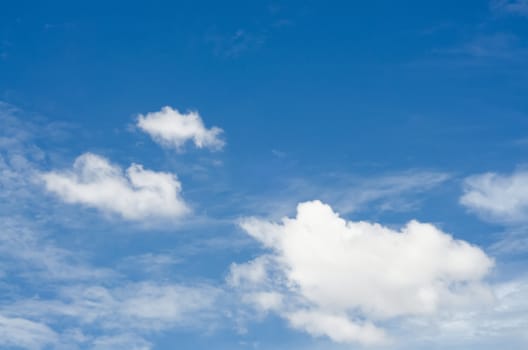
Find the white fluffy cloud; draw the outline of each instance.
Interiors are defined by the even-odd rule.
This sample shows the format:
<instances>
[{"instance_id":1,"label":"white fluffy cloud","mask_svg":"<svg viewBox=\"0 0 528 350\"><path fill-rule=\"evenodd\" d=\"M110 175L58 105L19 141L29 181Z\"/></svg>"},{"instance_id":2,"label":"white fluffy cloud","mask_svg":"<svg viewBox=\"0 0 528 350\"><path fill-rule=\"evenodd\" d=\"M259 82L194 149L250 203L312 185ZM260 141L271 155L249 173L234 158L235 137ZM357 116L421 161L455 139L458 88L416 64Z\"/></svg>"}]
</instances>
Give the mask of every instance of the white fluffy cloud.
<instances>
[{"instance_id":1,"label":"white fluffy cloud","mask_svg":"<svg viewBox=\"0 0 528 350\"><path fill-rule=\"evenodd\" d=\"M464 194L460 199L460 203L478 214L483 218L490 221L497 221L507 223L519 223L528 221L528 171L519 171L509 175L502 175L494 173L488 173L472 176L466 179L464 185Z\"/></svg>"},{"instance_id":2,"label":"white fluffy cloud","mask_svg":"<svg viewBox=\"0 0 528 350\"><path fill-rule=\"evenodd\" d=\"M180 217L188 213L189 209L180 194L182 185L174 174L147 170L138 164L133 164L124 172L117 166L110 163L106 158L90 153L85 153L76 159L71 170L47 172L41 175L47 190L55 194L68 203L76 203L99 209L104 212L117 214L128 220L140 220L152 218L161 218L168 219Z\"/></svg>"},{"instance_id":3,"label":"white fluffy cloud","mask_svg":"<svg viewBox=\"0 0 528 350\"><path fill-rule=\"evenodd\" d=\"M221 149L224 145L224 141L220 137L223 130L217 127L213 127L209 129L206 128L199 114L195 111L191 111L186 114L167 106L156 112L148 113L145 115L139 115L137 122L137 126L143 131L149 134L155 141L163 146L174 148L180 150L187 141L192 141L199 148Z\"/></svg>"},{"instance_id":4,"label":"white fluffy cloud","mask_svg":"<svg viewBox=\"0 0 528 350\"><path fill-rule=\"evenodd\" d=\"M432 225L412 221L399 231L373 223L345 221L328 206L318 201L299 203L296 218L284 218L279 224L254 218L244 219L240 225L246 232L265 246L271 252L246 264L232 265L229 282L251 297L264 292L279 294L271 308L289 321L293 327L304 330L313 335L325 335L338 342L358 342L366 344L379 343L388 340L384 330L377 325L398 317L413 316L428 316L450 309L456 310L493 301L492 292L482 280L493 266L493 262L482 250L463 241L455 239Z\"/></svg>"}]
</instances>

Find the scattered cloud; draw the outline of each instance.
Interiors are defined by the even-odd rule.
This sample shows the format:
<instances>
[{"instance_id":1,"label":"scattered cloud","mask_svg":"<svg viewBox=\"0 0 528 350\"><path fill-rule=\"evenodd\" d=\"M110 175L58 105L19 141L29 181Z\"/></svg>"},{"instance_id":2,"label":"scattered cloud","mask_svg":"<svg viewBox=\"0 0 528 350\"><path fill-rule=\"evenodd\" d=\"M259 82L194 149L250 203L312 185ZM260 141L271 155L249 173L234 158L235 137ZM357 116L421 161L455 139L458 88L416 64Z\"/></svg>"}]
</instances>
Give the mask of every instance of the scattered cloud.
<instances>
[{"instance_id":1,"label":"scattered cloud","mask_svg":"<svg viewBox=\"0 0 528 350\"><path fill-rule=\"evenodd\" d=\"M31 186L31 178L36 173L36 164L41 164L45 157L45 153L38 147L34 143L34 135L37 131L44 134L45 130L40 129L34 124L18 116L21 112L18 109L11 105L0 101L0 198L25 198L29 197L33 194L29 189Z\"/></svg>"},{"instance_id":2,"label":"scattered cloud","mask_svg":"<svg viewBox=\"0 0 528 350\"><path fill-rule=\"evenodd\" d=\"M518 224L527 222L528 218L528 171L524 170L520 170L508 175L503 175L495 173L486 173L472 176L465 179L464 184L464 193L460 199L460 203L477 214L485 220L499 222L507 224Z\"/></svg>"},{"instance_id":3,"label":"scattered cloud","mask_svg":"<svg viewBox=\"0 0 528 350\"><path fill-rule=\"evenodd\" d=\"M446 48L435 49L434 53L460 59L462 64L466 60L470 60L465 63L490 63L507 61L517 63L523 63L528 54L528 50L520 38L514 34L506 32L496 32L494 33L483 33L477 34L468 40L458 43L453 46Z\"/></svg>"},{"instance_id":4,"label":"scattered cloud","mask_svg":"<svg viewBox=\"0 0 528 350\"><path fill-rule=\"evenodd\" d=\"M207 283L180 283L150 275L143 280L132 270L125 276L109 268L100 268L84 261L82 251L72 251L58 247L41 232L30 226L21 218L1 218L0 220L0 267L2 271L0 289L4 297L0 304L0 346L30 349L74 349L78 348L113 349L117 348L136 349L150 349L149 336L175 328L209 330L214 328L221 313L217 302L222 296L222 289ZM146 254L144 260L164 264L169 262L162 255Z\"/></svg>"},{"instance_id":5,"label":"scattered cloud","mask_svg":"<svg viewBox=\"0 0 528 350\"><path fill-rule=\"evenodd\" d=\"M98 209L103 212L117 214L127 220L166 219L172 219L182 217L190 211L180 194L181 190L181 185L176 176L170 173L152 171L144 169L142 165L132 164L124 174L121 168L109 162L106 158L90 153L85 153L76 159L71 170L46 172L39 175L48 191L55 194L67 203L80 204Z\"/></svg>"},{"instance_id":6,"label":"scattered cloud","mask_svg":"<svg viewBox=\"0 0 528 350\"><path fill-rule=\"evenodd\" d=\"M447 310L459 310L489 303L494 299L489 286L482 281L495 263L482 250L464 241L457 240L432 225L411 221L399 232L375 223L345 221L328 206L318 201L299 203L296 218L285 218L279 223L253 218L241 220L241 227L251 236L262 244L269 252L246 264L233 265L229 279L231 285L241 289L246 295L253 296L259 293L276 293L281 296L270 306L271 310L288 320L293 327L303 330L315 336L325 335L337 342L358 342L366 344L384 343L390 339L383 328L377 325L395 318L410 316L431 316ZM259 303L260 309L266 303Z\"/></svg>"},{"instance_id":7,"label":"scattered cloud","mask_svg":"<svg viewBox=\"0 0 528 350\"><path fill-rule=\"evenodd\" d=\"M528 311L528 279L524 276L519 276L513 280L496 283L491 286L495 301L490 307L454 313L450 312L443 312L433 318L410 318L403 320L401 327L408 336L413 337L408 339L421 339L437 345L440 338L442 346L458 345L460 349L468 348L467 344L473 344L472 349L477 343L479 348L494 349L500 348L499 344L510 343L514 349L524 349L528 340L526 333L528 322L526 315Z\"/></svg>"},{"instance_id":8,"label":"scattered cloud","mask_svg":"<svg viewBox=\"0 0 528 350\"><path fill-rule=\"evenodd\" d=\"M1 219L0 230L3 234L0 240L0 267L2 271L0 289L4 297L0 304L0 347L4 346L36 350L52 347L58 349L150 349L147 337L173 328L209 330L214 328L217 320L221 315L217 301L222 297L222 289L207 283L178 283L165 278L161 281L153 276L137 280L130 280L125 276L109 268L96 267L82 260L82 251L75 252L60 248L44 238L42 234L25 225L21 219Z\"/></svg>"},{"instance_id":9,"label":"scattered cloud","mask_svg":"<svg viewBox=\"0 0 528 350\"><path fill-rule=\"evenodd\" d=\"M133 334L124 333L124 334L113 335L111 336L103 336L98 338L94 340L92 350L148 350L152 349L152 344L144 339Z\"/></svg>"},{"instance_id":10,"label":"scattered cloud","mask_svg":"<svg viewBox=\"0 0 528 350\"><path fill-rule=\"evenodd\" d=\"M0 347L32 349L151 349L149 337L172 328L211 330L215 325L215 319L220 313L217 301L223 290L206 282L194 283L190 280L183 283L172 281L167 273L160 274L179 261L173 255L157 252L146 252L132 258L119 260L123 264L135 262L131 269L94 266L86 261L86 251L63 248L54 241L56 218L47 218L40 206L34 213L28 214L27 207L38 206L35 187L41 185L68 203L77 203L132 220L179 217L189 210L180 195L181 185L174 174L146 170L140 165L133 164L125 171L105 158L94 154L86 153L77 158L72 169L58 171L42 172L49 155L35 145L36 137L51 138L57 129L34 123L32 118L17 117L21 112L10 105L0 104L0 226L0 290L4 297L0 304ZM139 269L145 270L143 276L135 274ZM3 204L2 198L8 198L9 206Z\"/></svg>"},{"instance_id":11,"label":"scattered cloud","mask_svg":"<svg viewBox=\"0 0 528 350\"><path fill-rule=\"evenodd\" d=\"M76 254L58 247L54 244L45 240L45 232L39 232L31 227L30 223L23 223L21 219L0 216L0 251L0 263L3 267L4 274L9 277L23 277L32 282L50 281L78 281L97 280L114 276L113 272L108 269L94 268L83 263Z\"/></svg>"},{"instance_id":12,"label":"scattered cloud","mask_svg":"<svg viewBox=\"0 0 528 350\"><path fill-rule=\"evenodd\" d=\"M377 203L379 210L398 211L403 211L415 208L416 201L407 197L428 191L444 183L451 178L450 174L442 172L428 171L420 171L412 170L399 173L364 179L357 181L355 186L351 184L343 191L335 194L339 199L335 202L341 212L348 213L356 210L368 204Z\"/></svg>"},{"instance_id":13,"label":"scattered cloud","mask_svg":"<svg viewBox=\"0 0 528 350\"><path fill-rule=\"evenodd\" d=\"M10 348L14 347L32 350L38 350L57 343L58 341L58 336L55 332L45 325L40 323L21 318L13 317L14 318L5 317L0 314L0 345Z\"/></svg>"},{"instance_id":14,"label":"scattered cloud","mask_svg":"<svg viewBox=\"0 0 528 350\"><path fill-rule=\"evenodd\" d=\"M524 225L520 225L518 226L510 227L507 231L502 233L499 240L493 243L489 248L492 253L496 255L507 256L513 256L526 253L528 252L528 226Z\"/></svg>"},{"instance_id":15,"label":"scattered cloud","mask_svg":"<svg viewBox=\"0 0 528 350\"><path fill-rule=\"evenodd\" d=\"M238 57L244 52L260 48L265 43L265 35L262 33L254 33L243 29L239 29L234 32L227 34L211 33L207 35L205 39L207 43L211 44L213 48L213 53L217 56L228 58L234 58Z\"/></svg>"},{"instance_id":16,"label":"scattered cloud","mask_svg":"<svg viewBox=\"0 0 528 350\"><path fill-rule=\"evenodd\" d=\"M505 59L510 58L514 58L522 51L526 53L525 49L521 48L518 37L512 34L504 33L495 33L491 35L482 35L475 38L471 41L465 44L459 51L459 53L464 53L474 57L489 58L500 58Z\"/></svg>"},{"instance_id":17,"label":"scattered cloud","mask_svg":"<svg viewBox=\"0 0 528 350\"><path fill-rule=\"evenodd\" d=\"M368 210L373 210L377 212L403 212L415 210L422 203L419 195L431 190L447 182L451 177L449 173L424 170L410 170L382 175L373 175L369 177L361 177L348 174L333 174L309 180L301 178L296 178L287 182L285 186L280 188L280 193L268 193L265 198L259 197L252 199L251 203L258 203L252 211L261 215L267 215L274 218L278 218L290 213L297 203L315 198L319 198L325 202L329 203L343 214ZM247 201L248 195L241 197Z\"/></svg>"},{"instance_id":18,"label":"scattered cloud","mask_svg":"<svg viewBox=\"0 0 528 350\"><path fill-rule=\"evenodd\" d=\"M214 321L218 315L216 302L220 290L206 285L198 285L192 286L167 282L142 281L125 283L115 287L106 287L94 284L74 284L61 287L53 298L23 298L0 304L0 334L9 333L9 336L1 336L0 342L17 345L24 348L35 349L44 348L46 344L67 340L73 344L90 344L97 349L150 349L150 343L145 339L148 335L166 331L175 327L187 329L198 328L207 330L213 328ZM67 336L71 329L63 329L65 320L70 327L77 327L76 336Z\"/></svg>"},{"instance_id":19,"label":"scattered cloud","mask_svg":"<svg viewBox=\"0 0 528 350\"><path fill-rule=\"evenodd\" d=\"M182 258L178 258L172 253L145 253L143 254L127 257L120 264L120 268L126 271L140 271L150 275L162 275L167 273L176 265L182 262Z\"/></svg>"},{"instance_id":20,"label":"scattered cloud","mask_svg":"<svg viewBox=\"0 0 528 350\"><path fill-rule=\"evenodd\" d=\"M191 286L174 283L161 283L150 281L130 282L111 288L98 285L75 284L63 287L59 290L57 299L45 299L35 298L18 300L2 307L2 312L10 317L14 315L31 319L46 319L53 323L65 318L80 325L92 325L100 329L111 331L117 330L140 333L159 332L175 326L190 328L194 326L205 324L204 319L214 306L218 290L207 285Z\"/></svg>"},{"instance_id":21,"label":"scattered cloud","mask_svg":"<svg viewBox=\"0 0 528 350\"><path fill-rule=\"evenodd\" d=\"M222 149L225 143L220 137L223 130L217 127L213 127L209 129L205 127L201 117L196 111L191 111L187 113L181 113L177 110L167 106L156 112L148 113L145 115L139 115L137 122L137 127L151 136L154 141L165 147L181 150L187 141L191 141L199 148L209 148L215 150Z\"/></svg>"},{"instance_id":22,"label":"scattered cloud","mask_svg":"<svg viewBox=\"0 0 528 350\"><path fill-rule=\"evenodd\" d=\"M491 10L497 13L503 13L522 16L528 16L528 0L492 0L490 3Z\"/></svg>"}]
</instances>

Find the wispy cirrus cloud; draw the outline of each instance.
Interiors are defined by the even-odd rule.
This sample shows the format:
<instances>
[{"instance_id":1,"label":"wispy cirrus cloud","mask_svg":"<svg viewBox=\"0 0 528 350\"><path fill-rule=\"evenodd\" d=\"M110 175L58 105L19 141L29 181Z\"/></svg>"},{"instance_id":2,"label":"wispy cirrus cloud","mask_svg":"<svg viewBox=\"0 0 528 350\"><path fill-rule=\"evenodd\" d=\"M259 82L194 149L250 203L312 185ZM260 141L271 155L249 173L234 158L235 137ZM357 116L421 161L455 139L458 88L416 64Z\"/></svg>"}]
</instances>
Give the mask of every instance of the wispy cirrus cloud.
<instances>
[{"instance_id":1,"label":"wispy cirrus cloud","mask_svg":"<svg viewBox=\"0 0 528 350\"><path fill-rule=\"evenodd\" d=\"M222 34L215 32L208 33L205 38L206 43L210 44L213 48L213 53L217 56L228 58L234 58L238 57L244 52L258 49L264 44L266 36L261 32L250 32L244 29L238 29L232 33Z\"/></svg>"},{"instance_id":2,"label":"wispy cirrus cloud","mask_svg":"<svg viewBox=\"0 0 528 350\"><path fill-rule=\"evenodd\" d=\"M490 3L491 10L497 13L502 13L516 15L524 16L528 16L528 0L492 0Z\"/></svg>"},{"instance_id":3,"label":"wispy cirrus cloud","mask_svg":"<svg viewBox=\"0 0 528 350\"><path fill-rule=\"evenodd\" d=\"M330 174L309 179L296 177L287 180L279 187L280 191L261 196L253 197L246 195L242 197L246 200L250 198L250 203L256 203L256 207L252 208L254 213L261 215L267 215L276 218L289 214L298 202L306 201L318 198L325 202L329 203L343 214L371 210L377 212L403 212L415 210L421 205L422 195L446 183L451 179L452 175L446 172L416 169L404 171L376 174L369 177L365 177L344 173Z\"/></svg>"},{"instance_id":4,"label":"wispy cirrus cloud","mask_svg":"<svg viewBox=\"0 0 528 350\"><path fill-rule=\"evenodd\" d=\"M6 305L2 305L0 312L11 317L24 317L28 319L48 319L52 324L64 318L68 318L74 324L78 325L89 324L101 330L143 333L158 332L174 327L190 328L207 323L202 323L207 317L207 312L212 312L218 292L214 287L203 285L189 285L167 282L162 282L148 281L122 283L118 286L108 287L98 284L76 284L63 286L58 290L55 298L21 299Z\"/></svg>"},{"instance_id":5,"label":"wispy cirrus cloud","mask_svg":"<svg viewBox=\"0 0 528 350\"><path fill-rule=\"evenodd\" d=\"M61 247L52 241L47 231L34 222L27 222L23 216L0 217L0 265L1 277L0 290L4 296L0 304L0 347L4 346L34 350L51 348L62 349L151 349L149 337L176 328L190 330L211 330L221 316L219 301L223 296L222 288L206 282L175 282L169 278L170 274L163 273L163 278L152 272L168 269L167 265L174 262L164 254L146 253L140 264L145 266L147 273L141 278L128 279L130 272L125 269L94 265L86 260L86 252L78 249L74 251Z\"/></svg>"},{"instance_id":6,"label":"wispy cirrus cloud","mask_svg":"<svg viewBox=\"0 0 528 350\"><path fill-rule=\"evenodd\" d=\"M514 33L506 32L494 32L492 33L477 33L468 39L454 44L449 47L437 48L433 50L434 54L439 57L452 59L466 65L477 64L493 64L507 61L514 63L523 64L528 56L528 48L520 37Z\"/></svg>"},{"instance_id":7,"label":"wispy cirrus cloud","mask_svg":"<svg viewBox=\"0 0 528 350\"><path fill-rule=\"evenodd\" d=\"M25 225L22 218L1 219L0 230L3 234L0 238L2 281L0 288L4 296L0 304L0 345L35 350L52 348L63 349L81 348L86 349L150 349L149 336L175 328L211 330L221 316L217 302L223 295L222 289L206 282L175 282L165 278L161 281L151 274L143 279L130 280L121 271L93 265L83 259L83 252L64 249L53 243L34 227Z\"/></svg>"},{"instance_id":8,"label":"wispy cirrus cloud","mask_svg":"<svg viewBox=\"0 0 528 350\"><path fill-rule=\"evenodd\" d=\"M1 255L0 262L5 277L21 277L32 283L39 281L51 282L64 281L85 281L94 279L98 280L115 277L115 273L108 269L91 267L83 262L77 254L57 246L48 240L45 230L38 231L22 217L10 217L0 216L0 230L2 234L0 238L0 251Z\"/></svg>"}]
</instances>

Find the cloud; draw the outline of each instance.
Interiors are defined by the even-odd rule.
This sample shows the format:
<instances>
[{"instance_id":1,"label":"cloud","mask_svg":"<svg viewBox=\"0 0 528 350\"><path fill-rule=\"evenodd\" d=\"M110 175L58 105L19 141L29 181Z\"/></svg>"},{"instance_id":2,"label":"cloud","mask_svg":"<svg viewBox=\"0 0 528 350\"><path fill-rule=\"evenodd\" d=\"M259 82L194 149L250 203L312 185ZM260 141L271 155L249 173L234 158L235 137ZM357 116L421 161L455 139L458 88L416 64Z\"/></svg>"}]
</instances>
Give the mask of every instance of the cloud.
<instances>
[{"instance_id":1,"label":"cloud","mask_svg":"<svg viewBox=\"0 0 528 350\"><path fill-rule=\"evenodd\" d=\"M144 169L142 165L133 164L124 172L117 166L110 163L106 158L86 152L75 160L72 170L56 171L41 174L41 178L44 182L46 189L68 203L79 204L98 209L106 213L115 213L128 220L142 220L154 218L169 219L178 218L190 212L190 210L180 195L181 185L176 176L170 173L152 171Z\"/></svg>"},{"instance_id":2,"label":"cloud","mask_svg":"<svg viewBox=\"0 0 528 350\"><path fill-rule=\"evenodd\" d=\"M486 173L472 176L465 179L464 184L464 193L460 199L460 203L486 220L500 222L508 224L515 224L526 223L528 220L528 171L517 171L509 175L503 175L495 173Z\"/></svg>"},{"instance_id":3,"label":"cloud","mask_svg":"<svg viewBox=\"0 0 528 350\"><path fill-rule=\"evenodd\" d=\"M507 33L496 33L489 35L481 35L468 42L458 49L452 50L452 53L466 55L479 58L512 59L517 57L526 55L526 49L521 46L519 38L513 34Z\"/></svg>"},{"instance_id":4,"label":"cloud","mask_svg":"<svg viewBox=\"0 0 528 350\"><path fill-rule=\"evenodd\" d=\"M350 320L346 314L339 315L339 314L323 312L318 310L301 310L285 314L293 328L302 329L314 336L327 336L335 342L344 343L350 343L357 342L368 345L373 344L380 344L386 342L386 335L384 331L374 326L370 323L359 324Z\"/></svg>"},{"instance_id":5,"label":"cloud","mask_svg":"<svg viewBox=\"0 0 528 350\"><path fill-rule=\"evenodd\" d=\"M191 111L186 114L167 106L156 112L148 113L145 115L139 115L137 122L137 127L151 136L155 142L165 147L181 150L187 141L191 141L199 148L209 148L215 150L222 149L225 143L220 137L223 130L217 127L213 127L209 129L206 128L199 114L195 111Z\"/></svg>"},{"instance_id":6,"label":"cloud","mask_svg":"<svg viewBox=\"0 0 528 350\"><path fill-rule=\"evenodd\" d=\"M136 255L124 258L122 262L119 265L119 269L127 271L142 272L151 276L160 276L164 274L170 273L171 269L172 268L184 260L180 257L176 257L176 254L164 253L143 253L145 254Z\"/></svg>"},{"instance_id":7,"label":"cloud","mask_svg":"<svg viewBox=\"0 0 528 350\"><path fill-rule=\"evenodd\" d=\"M142 338L137 336L133 334L124 334L100 337L94 340L92 350L149 350L152 348L152 344L151 344Z\"/></svg>"},{"instance_id":8,"label":"cloud","mask_svg":"<svg viewBox=\"0 0 528 350\"><path fill-rule=\"evenodd\" d=\"M13 347L38 350L50 345L57 343L58 337L56 333L48 327L43 324L20 318L11 318L0 315L0 344L9 348Z\"/></svg>"},{"instance_id":9,"label":"cloud","mask_svg":"<svg viewBox=\"0 0 528 350\"><path fill-rule=\"evenodd\" d=\"M335 198L338 198L337 205L342 212L351 212L359 209L370 203L377 203L380 210L387 211L404 211L413 209L416 205L416 200L409 200L409 196L419 194L430 190L444 183L452 177L448 173L420 170L415 170L361 180L357 181L356 186L349 186L349 188L334 194Z\"/></svg>"},{"instance_id":10,"label":"cloud","mask_svg":"<svg viewBox=\"0 0 528 350\"><path fill-rule=\"evenodd\" d=\"M520 255L524 254L528 252L528 226L524 224L525 225L518 225L510 227L504 232L501 232L500 239L491 245L489 249L493 254L505 257L511 257L516 255Z\"/></svg>"},{"instance_id":11,"label":"cloud","mask_svg":"<svg viewBox=\"0 0 528 350\"><path fill-rule=\"evenodd\" d=\"M210 33L206 35L206 42L212 45L214 54L217 56L228 58L234 58L238 57L243 53L247 51L255 50L263 46L266 38L265 34L262 32L252 32L242 29L238 29L234 33L222 34L216 32Z\"/></svg>"},{"instance_id":12,"label":"cloud","mask_svg":"<svg viewBox=\"0 0 528 350\"><path fill-rule=\"evenodd\" d=\"M31 186L31 179L36 170L36 166L44 160L45 154L40 148L35 145L35 134L50 136L47 132L46 128L35 124L28 120L30 117L26 115L16 108L0 101L0 205L3 210L11 210L16 206L20 205L20 199L27 199L33 196L34 192L30 190ZM9 202L9 206L1 204ZM15 198L19 199L16 201L12 200Z\"/></svg>"},{"instance_id":13,"label":"cloud","mask_svg":"<svg viewBox=\"0 0 528 350\"><path fill-rule=\"evenodd\" d=\"M279 293L284 300L280 308L273 304L273 310L289 321L292 326L314 335L325 335L337 342L383 343L390 338L378 325L396 318L411 316L430 316L446 310L457 310L489 303L493 300L491 290L483 281L494 264L493 260L478 248L464 241L457 240L430 224L412 221L398 231L374 223L345 221L328 206L318 201L299 203L296 218L285 218L278 223L252 218L241 220L241 227L251 236L262 244L269 252L246 264L232 265L229 281L246 294L253 295L260 292Z\"/></svg>"},{"instance_id":14,"label":"cloud","mask_svg":"<svg viewBox=\"0 0 528 350\"><path fill-rule=\"evenodd\" d=\"M490 2L490 6L493 11L500 13L506 13L516 15L524 16L528 16L528 0L493 0Z\"/></svg>"},{"instance_id":15,"label":"cloud","mask_svg":"<svg viewBox=\"0 0 528 350\"><path fill-rule=\"evenodd\" d=\"M494 304L490 307L463 312L444 312L429 318L408 318L399 323L404 340L402 349L410 348L412 343L416 344L416 340L427 341L433 344L442 344L438 348L449 348L464 349L473 348L494 349L501 348L507 344L510 349L525 349L528 342L526 331L528 324L528 279L524 276L519 276L512 280L495 283L491 287L496 300Z\"/></svg>"},{"instance_id":16,"label":"cloud","mask_svg":"<svg viewBox=\"0 0 528 350\"><path fill-rule=\"evenodd\" d=\"M135 331L139 333L165 330L178 325L188 327L199 324L207 317L207 313L213 309L219 292L216 288L205 285L193 286L175 283L160 283L152 281L134 282L126 283L116 287L110 288L99 285L92 285L78 284L64 287L59 291L58 298L52 299L23 299L3 306L3 312L7 315L14 315L31 319L68 319L72 322L86 325L90 324L106 330Z\"/></svg>"},{"instance_id":17,"label":"cloud","mask_svg":"<svg viewBox=\"0 0 528 350\"><path fill-rule=\"evenodd\" d=\"M38 349L59 339L61 343L82 344L91 344L96 349L150 349L150 344L144 337L176 327L190 329L211 329L217 316L217 299L221 291L208 285L189 285L167 282L143 281L123 283L115 287L105 287L101 285L79 284L63 286L54 297L48 298L35 297L0 303L0 319L0 334L9 333L11 337L0 337L0 341L8 344L18 342L19 346L31 349ZM78 330L79 336L68 336L68 329L63 329L65 324Z\"/></svg>"},{"instance_id":18,"label":"cloud","mask_svg":"<svg viewBox=\"0 0 528 350\"><path fill-rule=\"evenodd\" d=\"M72 281L93 280L113 277L113 272L107 269L93 268L80 261L78 255L58 247L52 243L45 240L45 232L38 232L32 229L30 225L18 219L0 216L0 259L0 263L3 267L3 271L6 276L24 277L28 280L35 281Z\"/></svg>"},{"instance_id":19,"label":"cloud","mask_svg":"<svg viewBox=\"0 0 528 350\"><path fill-rule=\"evenodd\" d=\"M263 195L255 196L250 202L250 208L252 213L278 218L290 213L297 203L315 198L319 198L323 201L327 202L344 214L369 210L377 212L402 212L415 210L421 203L420 195L433 190L451 179L451 175L443 172L414 169L379 176L359 177L352 174L332 174L309 180L298 178L288 181L285 186L281 187L279 192L274 192ZM240 197L247 203L248 194Z\"/></svg>"},{"instance_id":20,"label":"cloud","mask_svg":"<svg viewBox=\"0 0 528 350\"><path fill-rule=\"evenodd\" d=\"M52 348L63 349L89 348L102 349L150 349L150 344L146 339L153 334L166 331L175 327L187 329L212 329L220 316L218 300L222 297L222 290L207 283L173 282L166 278L161 281L152 276L145 279L129 279L116 271L91 265L83 261L84 251L73 252L59 247L44 238L44 233L36 231L20 218L11 218L0 217L0 266L1 270L0 291L4 297L0 303L0 347L11 346L34 350Z\"/></svg>"}]
</instances>

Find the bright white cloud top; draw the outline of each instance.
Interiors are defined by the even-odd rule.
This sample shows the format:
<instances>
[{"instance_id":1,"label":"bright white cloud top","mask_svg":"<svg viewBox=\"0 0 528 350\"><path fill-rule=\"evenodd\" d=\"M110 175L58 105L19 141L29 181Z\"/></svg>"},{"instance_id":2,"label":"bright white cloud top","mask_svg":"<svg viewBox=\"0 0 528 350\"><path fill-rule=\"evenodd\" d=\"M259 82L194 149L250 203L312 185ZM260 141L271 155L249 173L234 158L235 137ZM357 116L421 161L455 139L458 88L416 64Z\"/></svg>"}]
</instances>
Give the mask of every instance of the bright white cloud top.
<instances>
[{"instance_id":1,"label":"bright white cloud top","mask_svg":"<svg viewBox=\"0 0 528 350\"><path fill-rule=\"evenodd\" d=\"M333 211L331 207L318 201L299 203L296 218L285 218L279 223L252 218L242 220L241 227L271 252L245 264L232 264L229 282L243 291L244 299L262 310L272 310L288 320L292 326L317 336L325 335L338 342L358 342L366 344L384 343L388 337L378 324L398 317L413 316L429 316L452 309L459 310L472 306L485 304L493 300L492 290L482 281L495 263L480 249L464 241L457 240L430 224L411 221L399 232L375 223L346 221Z\"/></svg>"},{"instance_id":2,"label":"bright white cloud top","mask_svg":"<svg viewBox=\"0 0 528 350\"><path fill-rule=\"evenodd\" d=\"M181 150L186 142L191 141L199 148L207 148L217 150L222 149L225 143L220 137L223 132L222 128L214 127L208 129L205 127L201 117L196 111L191 111L187 113L181 113L176 109L166 106L157 112L148 113L145 115L139 115L137 122L137 127L151 136L155 142L165 147Z\"/></svg>"},{"instance_id":3,"label":"bright white cloud top","mask_svg":"<svg viewBox=\"0 0 528 350\"><path fill-rule=\"evenodd\" d=\"M75 160L72 170L56 171L41 174L47 190L55 194L67 203L80 204L95 208L107 213L117 214L127 220L164 219L178 218L188 213L190 210L181 196L181 184L175 175L170 173L147 170L138 164L131 164L124 173L119 166L110 163L106 158L86 152Z\"/></svg>"},{"instance_id":4,"label":"bright white cloud top","mask_svg":"<svg viewBox=\"0 0 528 350\"><path fill-rule=\"evenodd\" d=\"M508 223L519 223L528 221L528 171L520 171L507 175L502 175L494 173L487 173L473 176L466 179L464 186L464 193L460 200L461 204L480 215L483 219Z\"/></svg>"}]
</instances>

